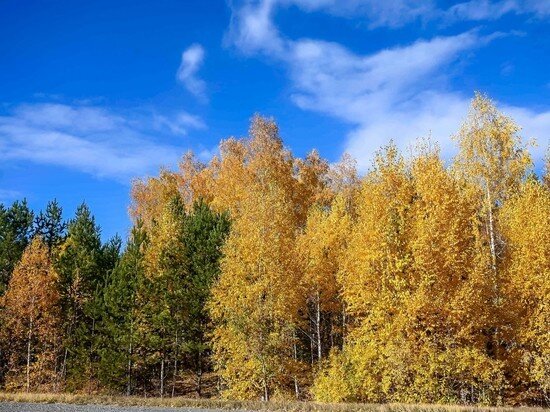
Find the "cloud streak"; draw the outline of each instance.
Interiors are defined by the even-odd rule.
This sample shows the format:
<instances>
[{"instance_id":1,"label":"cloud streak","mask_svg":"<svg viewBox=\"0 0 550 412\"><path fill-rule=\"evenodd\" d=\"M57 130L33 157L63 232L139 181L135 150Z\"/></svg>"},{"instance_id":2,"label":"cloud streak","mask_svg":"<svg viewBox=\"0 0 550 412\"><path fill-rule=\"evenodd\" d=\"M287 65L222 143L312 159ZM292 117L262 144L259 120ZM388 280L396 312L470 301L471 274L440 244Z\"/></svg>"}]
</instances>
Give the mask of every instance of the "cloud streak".
<instances>
[{"instance_id":1,"label":"cloud streak","mask_svg":"<svg viewBox=\"0 0 550 412\"><path fill-rule=\"evenodd\" d=\"M22 197L22 195L19 191L13 190L0 189L0 204L7 204L8 202L13 201Z\"/></svg>"},{"instance_id":2,"label":"cloud streak","mask_svg":"<svg viewBox=\"0 0 550 412\"><path fill-rule=\"evenodd\" d=\"M149 117L134 113L126 116L100 107L46 103L20 105L9 113L0 117L0 156L7 161L13 160L60 166L90 174L97 177L111 179L127 184L131 178L155 172L162 165L174 165L185 149L177 145L159 143L156 137L159 131L165 130L165 134L172 135L185 133L187 128L205 127L200 119L185 112L180 113L172 117L163 117L166 123L157 124Z\"/></svg>"},{"instance_id":3,"label":"cloud streak","mask_svg":"<svg viewBox=\"0 0 550 412\"><path fill-rule=\"evenodd\" d=\"M416 21L428 22L441 20L450 23L457 21L470 21L495 20L509 13L520 15L531 15L537 18L544 19L550 16L550 3L542 0L471 0L458 3L446 8L435 0L394 0L390 1L370 0L264 0L259 6L257 2L249 1L239 8L245 11L256 7L263 10L262 14L266 16L267 10L295 6L306 12L323 12L337 17L352 18L363 18L370 29L385 27L394 29L402 27L409 23Z\"/></svg>"},{"instance_id":4,"label":"cloud streak","mask_svg":"<svg viewBox=\"0 0 550 412\"><path fill-rule=\"evenodd\" d=\"M448 9L434 14L442 17L448 21L462 21L466 20L473 21L494 20L498 19L507 14L511 13L520 15L523 14L530 14L542 19L550 16L550 3L545 1L535 0L503 0L499 1L479 0L471 0L466 2L460 3L452 6Z\"/></svg>"},{"instance_id":5,"label":"cloud streak","mask_svg":"<svg viewBox=\"0 0 550 412\"><path fill-rule=\"evenodd\" d=\"M296 6L307 12L320 11L339 17L351 18L355 18L359 17L367 20L369 28L373 29L381 27L399 28L406 24L419 19L424 20L431 19L437 9L435 0L394 0L390 1L370 0L279 0L280 6Z\"/></svg>"},{"instance_id":6,"label":"cloud streak","mask_svg":"<svg viewBox=\"0 0 550 412\"><path fill-rule=\"evenodd\" d=\"M157 130L166 129L173 134L183 136L187 134L189 129L207 129L206 125L203 120L199 117L183 111L182 111L171 117L164 115L156 114L152 119Z\"/></svg>"}]
</instances>

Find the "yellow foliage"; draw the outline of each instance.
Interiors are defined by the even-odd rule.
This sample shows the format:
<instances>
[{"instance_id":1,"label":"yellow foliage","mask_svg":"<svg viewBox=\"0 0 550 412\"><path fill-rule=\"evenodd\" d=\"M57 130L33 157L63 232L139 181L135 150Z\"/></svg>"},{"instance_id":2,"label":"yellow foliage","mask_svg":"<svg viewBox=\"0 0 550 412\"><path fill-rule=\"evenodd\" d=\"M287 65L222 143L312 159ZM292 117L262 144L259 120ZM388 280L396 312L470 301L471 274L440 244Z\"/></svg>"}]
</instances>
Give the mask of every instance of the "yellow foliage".
<instances>
[{"instance_id":1,"label":"yellow foliage","mask_svg":"<svg viewBox=\"0 0 550 412\"><path fill-rule=\"evenodd\" d=\"M360 178L349 155L333 166L314 151L304 159L296 159L284 146L275 122L258 117L253 118L248 138L223 140L219 154L204 166L187 154L177 172L162 172L160 177L135 184L133 213L151 227L153 241L147 256L151 274L162 270L157 264L178 228L162 214L165 206L176 195L186 207L199 196L217 211L228 211L232 221L231 232L224 247L220 279L214 287L209 307L213 321L213 359L226 397L242 399L304 397L310 394L319 401L418 402L493 404L542 401L550 396L550 313L550 195L548 185L525 177L532 161L519 136L519 127L486 97L477 93L464 123L456 136L459 151L453 163L447 167L434 144L423 142L410 159L405 159L392 143L377 153L370 171Z\"/></svg>"},{"instance_id":2,"label":"yellow foliage","mask_svg":"<svg viewBox=\"0 0 550 412\"><path fill-rule=\"evenodd\" d=\"M504 287L504 294L507 298L505 305L510 333L511 349L509 371L513 376L513 383L523 388L526 393L520 393L522 400L550 396L550 193L547 187L530 178L523 186L519 192L504 204L500 217L503 233L507 247L506 270L506 281ZM534 385L529 391L529 384Z\"/></svg>"},{"instance_id":3,"label":"yellow foliage","mask_svg":"<svg viewBox=\"0 0 550 412\"><path fill-rule=\"evenodd\" d=\"M294 341L294 327L299 303L298 274L293 256L297 215L292 200L295 195L296 182L292 174L292 162L282 145L271 123L256 118L251 131L253 138L244 146L250 157L244 165L232 164L232 174L220 174L220 179L233 189L216 195L213 202L226 203L233 217L231 233L225 245L220 278L212 293L211 315L216 327L213 333L214 359L226 388L224 393L227 397L245 399L261 398L268 399L277 394L284 395L290 385L290 372L293 368L292 352ZM233 151L229 159L222 159L222 163L235 160Z\"/></svg>"},{"instance_id":4,"label":"yellow foliage","mask_svg":"<svg viewBox=\"0 0 550 412\"><path fill-rule=\"evenodd\" d=\"M487 355L485 348L487 340L481 333L490 315L485 304L491 289L487 279L480 277L477 253L478 238L475 202L461 184L445 168L436 150L424 149L409 165L401 158L394 146L390 146L378 155L373 169L364 180L357 208L358 216L351 235L340 277L348 312L351 317L350 332L342 353L332 359L327 370L321 372L313 388L316 398L327 401L414 402L495 402L503 382L501 364ZM332 390L333 385L345 388L344 392Z\"/></svg>"}]
</instances>

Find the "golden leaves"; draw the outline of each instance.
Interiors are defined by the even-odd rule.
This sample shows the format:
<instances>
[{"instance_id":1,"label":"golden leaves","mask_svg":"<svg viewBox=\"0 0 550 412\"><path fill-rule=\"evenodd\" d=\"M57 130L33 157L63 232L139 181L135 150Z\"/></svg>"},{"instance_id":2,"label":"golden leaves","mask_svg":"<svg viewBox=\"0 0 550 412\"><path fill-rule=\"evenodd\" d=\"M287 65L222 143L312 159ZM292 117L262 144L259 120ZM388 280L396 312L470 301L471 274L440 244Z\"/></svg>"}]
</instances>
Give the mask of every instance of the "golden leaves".
<instances>
[{"instance_id":1,"label":"golden leaves","mask_svg":"<svg viewBox=\"0 0 550 412\"><path fill-rule=\"evenodd\" d=\"M175 175L166 174L134 188L136 213L159 218L158 204L164 203L167 195L176 193L186 204L200 196L218 211L229 211L232 219L231 233L224 247L220 278L213 290L209 306L213 321L214 360L228 397L249 398L302 395L313 380L311 391L317 400L328 401L497 403L508 401L541 399L548 394L549 346L550 196L547 186L525 177L532 161L519 136L519 127L483 95L476 94L466 121L457 135L459 153L450 167L441 159L437 146L428 141L420 144L411 159L404 158L393 143L379 150L368 173L359 178L353 160L345 155L341 163L332 166L314 150L304 159L295 159L283 144L274 121L255 116L247 139L227 139L220 144L220 154L207 165L199 165L189 156Z\"/></svg>"}]
</instances>

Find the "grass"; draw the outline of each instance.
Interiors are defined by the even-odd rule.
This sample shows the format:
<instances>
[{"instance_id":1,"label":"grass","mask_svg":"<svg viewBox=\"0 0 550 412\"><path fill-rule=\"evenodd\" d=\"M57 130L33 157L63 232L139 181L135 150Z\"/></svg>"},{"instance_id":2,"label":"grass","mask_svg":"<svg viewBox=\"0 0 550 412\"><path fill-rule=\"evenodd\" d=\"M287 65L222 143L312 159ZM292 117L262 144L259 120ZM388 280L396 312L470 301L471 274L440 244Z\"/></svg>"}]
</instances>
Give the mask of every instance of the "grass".
<instances>
[{"instance_id":1,"label":"grass","mask_svg":"<svg viewBox=\"0 0 550 412\"><path fill-rule=\"evenodd\" d=\"M308 402L273 401L269 402L251 401L236 401L217 399L198 399L178 397L172 398L154 398L72 394L22 393L14 393L0 392L0 402L60 403L73 404L95 404L125 406L160 407L185 407L232 410L275 411L293 412L302 411L312 412L337 411L393 412L518 412L522 411L529 412L537 412L548 411L547 409L522 407L518 408L506 407L485 407L446 405L419 405L397 404L325 404Z\"/></svg>"}]
</instances>

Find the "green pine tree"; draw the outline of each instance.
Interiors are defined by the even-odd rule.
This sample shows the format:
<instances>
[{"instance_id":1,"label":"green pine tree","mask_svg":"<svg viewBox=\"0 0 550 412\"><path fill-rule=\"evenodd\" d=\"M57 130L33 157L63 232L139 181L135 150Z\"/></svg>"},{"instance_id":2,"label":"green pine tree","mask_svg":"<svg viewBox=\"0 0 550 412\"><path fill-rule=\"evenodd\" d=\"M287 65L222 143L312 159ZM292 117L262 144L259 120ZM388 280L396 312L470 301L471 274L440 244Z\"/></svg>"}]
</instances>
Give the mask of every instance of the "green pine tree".
<instances>
[{"instance_id":1,"label":"green pine tree","mask_svg":"<svg viewBox=\"0 0 550 412\"><path fill-rule=\"evenodd\" d=\"M149 241L146 256L146 277L140 287L138 298L140 310L138 316L140 340L141 344L138 349L141 353L140 357L144 363L142 377L148 377L148 381L158 383L154 386L162 398L168 391L168 384L171 383L171 391L174 395L176 381L181 365L182 351L182 336L188 311L186 302L187 296L186 292L189 287L187 273L188 266L182 240L184 231L185 209L179 198L175 198L165 206L161 216L155 222L149 233Z\"/></svg>"},{"instance_id":2,"label":"green pine tree","mask_svg":"<svg viewBox=\"0 0 550 412\"><path fill-rule=\"evenodd\" d=\"M62 209L58 202L55 200L48 202L45 211L41 211L36 217L34 221L34 235L39 235L51 254L54 248L56 248L65 240L67 225L63 220L62 213Z\"/></svg>"},{"instance_id":3,"label":"green pine tree","mask_svg":"<svg viewBox=\"0 0 550 412\"><path fill-rule=\"evenodd\" d=\"M78 208L74 219L69 222L67 238L61 247L61 251L56 263L56 267L59 274L64 318L64 353L61 367L69 388L79 388L90 382L94 375L92 360L93 356L93 346L98 318L97 309L97 296L103 288L105 281L105 272L102 266L102 249L100 237L100 229L86 204L82 204Z\"/></svg>"},{"instance_id":4,"label":"green pine tree","mask_svg":"<svg viewBox=\"0 0 550 412\"><path fill-rule=\"evenodd\" d=\"M21 201L15 201L8 209L0 203L0 297L4 294L15 266L19 261L24 250L30 241L31 237L34 214L29 208L26 200Z\"/></svg>"},{"instance_id":5,"label":"green pine tree","mask_svg":"<svg viewBox=\"0 0 550 412\"><path fill-rule=\"evenodd\" d=\"M193 206L193 210L186 218L184 226L184 235L183 239L188 265L187 276L189 277L186 302L188 306L188 315L185 330L185 349L189 359L189 364L196 375L196 391L201 397L203 373L212 367L209 361L210 347L207 337L210 324L208 313L205 307L210 295L210 291L213 284L218 278L220 270L219 264L222 254L222 246L229 232L230 222L227 213L220 214L213 211L203 201L197 201Z\"/></svg>"},{"instance_id":6,"label":"green pine tree","mask_svg":"<svg viewBox=\"0 0 550 412\"><path fill-rule=\"evenodd\" d=\"M131 236L122 256L118 261L108 279L104 292L104 312L101 326L102 340L101 339L99 378L105 386L118 391L125 390L127 395L131 395L135 386L133 372L136 357L135 353L136 339L136 320L137 306L136 295L138 286L144 277L144 250L146 242L146 236L142 225L139 221L132 230Z\"/></svg>"},{"instance_id":7,"label":"green pine tree","mask_svg":"<svg viewBox=\"0 0 550 412\"><path fill-rule=\"evenodd\" d=\"M208 358L210 350L207 338L209 319L205 306L210 294L210 288L218 276L222 245L229 231L229 220L227 214L214 213L203 201L196 202L190 213L186 213L184 207L179 198L174 198L167 206L151 228L146 256L146 276L138 291L139 323L140 347L136 349L142 353L140 357L145 363L140 375L148 381L158 382L157 390L163 397L170 387L172 397L176 392L179 373L185 369L195 372L197 394L201 394L203 373L211 367Z\"/></svg>"}]
</instances>

